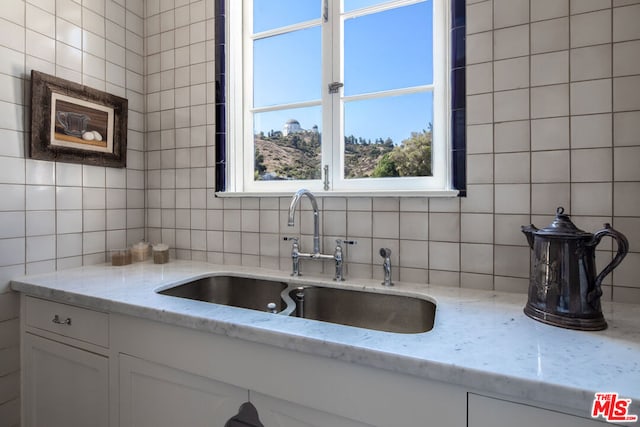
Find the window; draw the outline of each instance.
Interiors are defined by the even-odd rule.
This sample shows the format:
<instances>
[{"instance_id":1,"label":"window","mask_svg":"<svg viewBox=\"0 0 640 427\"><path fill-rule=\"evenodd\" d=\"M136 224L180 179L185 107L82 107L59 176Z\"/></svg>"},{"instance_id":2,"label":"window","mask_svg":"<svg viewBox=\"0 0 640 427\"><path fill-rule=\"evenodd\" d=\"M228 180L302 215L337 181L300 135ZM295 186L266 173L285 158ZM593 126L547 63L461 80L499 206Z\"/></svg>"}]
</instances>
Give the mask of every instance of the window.
<instances>
[{"instance_id":1,"label":"window","mask_svg":"<svg viewBox=\"0 0 640 427\"><path fill-rule=\"evenodd\" d=\"M356 192L450 191L449 99L447 42L449 30L446 0L243 0L228 2L228 91L226 139L227 192L289 192L303 186L313 191Z\"/></svg>"}]
</instances>

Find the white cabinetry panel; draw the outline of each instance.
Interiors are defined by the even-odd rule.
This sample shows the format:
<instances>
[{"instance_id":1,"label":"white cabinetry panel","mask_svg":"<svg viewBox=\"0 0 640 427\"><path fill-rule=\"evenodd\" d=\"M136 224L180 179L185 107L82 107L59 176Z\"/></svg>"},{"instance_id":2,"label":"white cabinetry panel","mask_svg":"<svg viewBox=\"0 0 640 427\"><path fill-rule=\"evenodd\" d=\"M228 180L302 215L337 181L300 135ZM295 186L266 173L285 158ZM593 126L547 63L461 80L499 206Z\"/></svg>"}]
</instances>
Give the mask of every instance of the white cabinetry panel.
<instances>
[{"instance_id":1,"label":"white cabinetry panel","mask_svg":"<svg viewBox=\"0 0 640 427\"><path fill-rule=\"evenodd\" d=\"M238 413L239 406L249 398L247 390L224 383L198 376L173 368L126 355L119 354L120 376L120 427L174 427L178 426L201 427L224 427L226 421Z\"/></svg>"},{"instance_id":2,"label":"white cabinetry panel","mask_svg":"<svg viewBox=\"0 0 640 427\"><path fill-rule=\"evenodd\" d=\"M515 426L522 427L558 426L565 427L604 427L605 423L536 407L478 395L470 393L468 400L468 427L511 427Z\"/></svg>"},{"instance_id":3,"label":"white cabinetry panel","mask_svg":"<svg viewBox=\"0 0 640 427\"><path fill-rule=\"evenodd\" d=\"M23 337L24 384L25 414L24 425L28 427L108 427L108 358L27 333Z\"/></svg>"}]
</instances>

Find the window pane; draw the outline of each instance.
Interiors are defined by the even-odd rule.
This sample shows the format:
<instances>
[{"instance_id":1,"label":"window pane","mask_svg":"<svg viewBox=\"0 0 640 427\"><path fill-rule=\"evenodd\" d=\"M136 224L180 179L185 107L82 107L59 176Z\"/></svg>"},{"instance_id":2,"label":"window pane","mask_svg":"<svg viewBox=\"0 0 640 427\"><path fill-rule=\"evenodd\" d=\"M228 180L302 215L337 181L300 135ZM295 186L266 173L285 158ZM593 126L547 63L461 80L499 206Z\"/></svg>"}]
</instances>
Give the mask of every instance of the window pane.
<instances>
[{"instance_id":1,"label":"window pane","mask_svg":"<svg viewBox=\"0 0 640 427\"><path fill-rule=\"evenodd\" d=\"M321 30L319 26L254 41L254 107L262 107L297 102L316 100L320 99L321 93Z\"/></svg>"},{"instance_id":2,"label":"window pane","mask_svg":"<svg viewBox=\"0 0 640 427\"><path fill-rule=\"evenodd\" d=\"M321 178L321 107L317 106L304 108L281 110L254 114L254 180L276 180L297 179L304 180Z\"/></svg>"},{"instance_id":3,"label":"window pane","mask_svg":"<svg viewBox=\"0 0 640 427\"><path fill-rule=\"evenodd\" d=\"M433 92L422 92L406 95L363 100L344 103L344 150L345 178L393 177L404 176L432 176L431 143L433 116Z\"/></svg>"},{"instance_id":4,"label":"window pane","mask_svg":"<svg viewBox=\"0 0 640 427\"><path fill-rule=\"evenodd\" d=\"M344 11L349 12L358 9L376 5L386 3L392 0L344 0Z\"/></svg>"},{"instance_id":5,"label":"window pane","mask_svg":"<svg viewBox=\"0 0 640 427\"><path fill-rule=\"evenodd\" d=\"M433 83L432 0L350 19L344 21L344 92L346 96Z\"/></svg>"},{"instance_id":6,"label":"window pane","mask_svg":"<svg viewBox=\"0 0 640 427\"><path fill-rule=\"evenodd\" d=\"M254 0L253 21L253 32L256 33L320 18L321 6L321 0Z\"/></svg>"}]
</instances>

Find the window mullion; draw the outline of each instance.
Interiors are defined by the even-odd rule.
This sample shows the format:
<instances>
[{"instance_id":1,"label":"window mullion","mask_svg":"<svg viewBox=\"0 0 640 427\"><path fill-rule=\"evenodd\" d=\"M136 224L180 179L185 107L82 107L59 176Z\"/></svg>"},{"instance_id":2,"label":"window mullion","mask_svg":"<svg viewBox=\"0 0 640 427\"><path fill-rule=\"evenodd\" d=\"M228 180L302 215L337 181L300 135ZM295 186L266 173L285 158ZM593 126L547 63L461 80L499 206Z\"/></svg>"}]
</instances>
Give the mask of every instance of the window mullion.
<instances>
[{"instance_id":1,"label":"window mullion","mask_svg":"<svg viewBox=\"0 0 640 427\"><path fill-rule=\"evenodd\" d=\"M343 178L343 172L344 168L342 158L343 122L342 124L343 114L342 98L344 91L344 87L341 87L337 93L331 95L330 104L331 128L331 143L332 151L330 171L331 171L331 188L335 190L339 189L339 185ZM329 12L331 28L332 40L330 56L331 78L328 83L335 82L344 82L342 66L343 58L343 40L341 10L341 0L329 0L331 7Z\"/></svg>"},{"instance_id":2,"label":"window mullion","mask_svg":"<svg viewBox=\"0 0 640 427\"><path fill-rule=\"evenodd\" d=\"M324 166L328 165L328 176L329 190L334 189L336 165L334 160L335 154L335 142L336 138L335 125L335 100L340 98L337 94L330 94L328 88L330 83L336 81L335 64L335 57L336 39L334 31L335 24L339 11L339 1L331 0L326 0L328 8L328 20L323 22L322 41L322 65L323 69L322 88L322 157L323 179L325 172Z\"/></svg>"}]
</instances>

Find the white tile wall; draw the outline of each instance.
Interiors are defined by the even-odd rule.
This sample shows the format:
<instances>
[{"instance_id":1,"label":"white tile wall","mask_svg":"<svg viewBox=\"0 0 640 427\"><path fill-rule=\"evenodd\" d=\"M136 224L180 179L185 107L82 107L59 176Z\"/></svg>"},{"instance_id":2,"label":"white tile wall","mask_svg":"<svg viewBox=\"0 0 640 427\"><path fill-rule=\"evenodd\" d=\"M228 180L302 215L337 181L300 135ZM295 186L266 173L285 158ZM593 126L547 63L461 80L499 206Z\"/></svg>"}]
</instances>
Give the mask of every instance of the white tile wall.
<instances>
[{"instance_id":1,"label":"white tile wall","mask_svg":"<svg viewBox=\"0 0 640 427\"><path fill-rule=\"evenodd\" d=\"M19 422L19 374L17 325L18 303L16 296L8 290L8 280L19 275L45 272L89 263L104 262L107 250L138 240L144 236L144 202L131 205L125 196L128 188L144 191L144 117L143 56L142 45L144 0L6 0L0 10L0 53L0 221L0 330L12 330L0 335L0 425L17 426ZM29 79L31 68L124 96L129 99L128 170L124 170L31 160L28 156L29 126Z\"/></svg>"}]
</instances>

